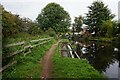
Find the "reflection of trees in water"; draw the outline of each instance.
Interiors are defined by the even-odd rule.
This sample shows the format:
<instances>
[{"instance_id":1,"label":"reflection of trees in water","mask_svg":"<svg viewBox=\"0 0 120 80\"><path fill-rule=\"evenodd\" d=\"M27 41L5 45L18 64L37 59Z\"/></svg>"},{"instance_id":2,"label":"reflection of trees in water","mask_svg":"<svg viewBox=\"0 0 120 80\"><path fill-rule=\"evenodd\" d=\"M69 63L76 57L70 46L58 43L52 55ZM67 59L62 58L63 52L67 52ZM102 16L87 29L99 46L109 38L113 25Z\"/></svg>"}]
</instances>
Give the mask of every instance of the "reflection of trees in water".
<instances>
[{"instance_id":1,"label":"reflection of trees in water","mask_svg":"<svg viewBox=\"0 0 120 80\"><path fill-rule=\"evenodd\" d=\"M91 65L96 69L100 71L106 71L106 68L109 68L109 65L113 63L114 63L115 60L117 56L114 52L113 54L114 50L113 52L113 46L109 44L105 44L101 43L103 44L98 43L94 43L94 46L93 43L90 43L90 47L88 47L89 51L89 54L82 55L84 56L83 57L88 59Z\"/></svg>"},{"instance_id":2,"label":"reflection of trees in water","mask_svg":"<svg viewBox=\"0 0 120 80\"><path fill-rule=\"evenodd\" d=\"M96 69L102 72L102 71L106 71L107 68L109 68L110 64L114 63L116 60L116 59L120 61L120 57L119 58L120 53L120 49L119 48L119 52L115 52L114 49L116 46L118 49L118 45L113 44L115 45L108 43L103 43L93 42L89 42L88 44L86 43L81 44L83 43L77 43L75 47L76 51L79 56L83 58L87 58L90 64ZM86 46L88 53L84 54L80 54L82 53L82 50L81 50L84 46L82 45L86 45ZM64 47L69 43L62 43L61 48L61 49L65 49ZM63 51L62 53L69 53L65 51L65 52ZM75 45L75 43L74 43L71 45ZM119 68L120 66L120 62L119 63ZM68 56L70 55L68 54L67 54ZM73 52L74 54L74 51Z\"/></svg>"},{"instance_id":3,"label":"reflection of trees in water","mask_svg":"<svg viewBox=\"0 0 120 80\"><path fill-rule=\"evenodd\" d=\"M119 68L120 66L120 42L116 42L116 41L112 43L112 46L116 47L117 49L118 47L118 52L114 53L117 54L115 56L119 62Z\"/></svg>"},{"instance_id":4,"label":"reflection of trees in water","mask_svg":"<svg viewBox=\"0 0 120 80\"><path fill-rule=\"evenodd\" d=\"M119 63L119 69L120 67L120 48L119 51L117 53L116 57Z\"/></svg>"}]
</instances>

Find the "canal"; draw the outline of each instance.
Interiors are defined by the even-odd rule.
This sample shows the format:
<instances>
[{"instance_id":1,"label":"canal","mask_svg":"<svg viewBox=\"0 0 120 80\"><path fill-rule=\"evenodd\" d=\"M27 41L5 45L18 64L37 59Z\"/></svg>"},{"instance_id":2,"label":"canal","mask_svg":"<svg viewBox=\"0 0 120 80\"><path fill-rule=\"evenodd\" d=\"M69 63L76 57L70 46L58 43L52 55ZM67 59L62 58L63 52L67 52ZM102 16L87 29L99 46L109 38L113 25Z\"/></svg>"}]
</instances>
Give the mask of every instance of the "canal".
<instances>
[{"instance_id":1,"label":"canal","mask_svg":"<svg viewBox=\"0 0 120 80\"><path fill-rule=\"evenodd\" d=\"M90 65L91 65L97 70L102 73L109 78L118 78L120 74L119 75L120 65L120 61L119 63L120 59L119 60L120 52L120 44L118 43L106 43L100 42L91 41L87 42L78 42L65 44L64 46L62 46L65 50L67 50L67 47L66 49L65 45L71 45L72 51L75 58L78 58L74 55L75 51L79 56L81 58L86 59L88 60ZM63 51L62 52L63 56L67 56L67 54L69 58L70 56L70 54L69 56L68 51Z\"/></svg>"}]
</instances>

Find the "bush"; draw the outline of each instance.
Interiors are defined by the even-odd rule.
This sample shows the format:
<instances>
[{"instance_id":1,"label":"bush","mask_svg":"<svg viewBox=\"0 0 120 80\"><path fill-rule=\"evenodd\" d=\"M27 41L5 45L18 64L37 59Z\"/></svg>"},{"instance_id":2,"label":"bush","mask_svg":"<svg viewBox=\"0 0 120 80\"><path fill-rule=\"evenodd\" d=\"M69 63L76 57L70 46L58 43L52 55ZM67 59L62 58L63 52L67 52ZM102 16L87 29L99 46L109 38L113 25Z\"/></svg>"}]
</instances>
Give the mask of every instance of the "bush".
<instances>
[{"instance_id":1,"label":"bush","mask_svg":"<svg viewBox=\"0 0 120 80\"><path fill-rule=\"evenodd\" d=\"M49 36L51 37L55 37L56 35L55 31L51 28L46 31Z\"/></svg>"}]
</instances>

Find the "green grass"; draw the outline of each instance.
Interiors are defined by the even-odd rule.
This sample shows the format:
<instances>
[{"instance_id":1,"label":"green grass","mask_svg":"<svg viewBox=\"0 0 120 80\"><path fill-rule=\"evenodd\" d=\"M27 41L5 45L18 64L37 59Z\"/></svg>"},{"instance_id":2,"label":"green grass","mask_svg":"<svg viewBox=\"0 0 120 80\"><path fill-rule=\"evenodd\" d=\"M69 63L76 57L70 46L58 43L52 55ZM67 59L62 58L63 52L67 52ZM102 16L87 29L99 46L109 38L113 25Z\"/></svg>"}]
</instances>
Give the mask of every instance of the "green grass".
<instances>
[{"instance_id":1,"label":"green grass","mask_svg":"<svg viewBox=\"0 0 120 80\"><path fill-rule=\"evenodd\" d=\"M80 59L79 61L79 59L75 59L74 57L74 59L65 57L61 57L59 51L58 50L58 46L55 53L55 54L53 58L53 68L51 76L54 78L103 78L105 77L101 74L90 65L87 60Z\"/></svg>"},{"instance_id":2,"label":"green grass","mask_svg":"<svg viewBox=\"0 0 120 80\"><path fill-rule=\"evenodd\" d=\"M50 37L47 35L37 36L33 36L29 34L25 33L21 32L23 33L19 33L19 36L17 33L17 37L9 38L7 38L3 39L3 43L4 41L3 46L7 44L17 43L20 42L25 41L25 42L24 46L18 45L18 46L11 47L5 48L4 46L3 51L3 56L6 55L4 56L8 55L10 55L8 54L14 52L18 50L18 51L24 48L25 45L26 46L30 44L32 45L37 43L30 43L31 40L36 40L42 38L46 38ZM42 42L44 41L39 41ZM23 35L23 36L22 37L22 35Z\"/></svg>"},{"instance_id":3,"label":"green grass","mask_svg":"<svg viewBox=\"0 0 120 80\"><path fill-rule=\"evenodd\" d=\"M69 40L67 39L62 39L61 42L69 42Z\"/></svg>"},{"instance_id":4,"label":"green grass","mask_svg":"<svg viewBox=\"0 0 120 80\"><path fill-rule=\"evenodd\" d=\"M51 41L45 44L35 48L31 51L33 52L29 54L24 57L23 55L19 56L16 57L16 58L18 62L18 63L9 68L3 72L3 78L40 78L41 74L41 66L40 62L41 58L45 55L46 51L48 51L52 44L56 42L53 38Z\"/></svg>"}]
</instances>

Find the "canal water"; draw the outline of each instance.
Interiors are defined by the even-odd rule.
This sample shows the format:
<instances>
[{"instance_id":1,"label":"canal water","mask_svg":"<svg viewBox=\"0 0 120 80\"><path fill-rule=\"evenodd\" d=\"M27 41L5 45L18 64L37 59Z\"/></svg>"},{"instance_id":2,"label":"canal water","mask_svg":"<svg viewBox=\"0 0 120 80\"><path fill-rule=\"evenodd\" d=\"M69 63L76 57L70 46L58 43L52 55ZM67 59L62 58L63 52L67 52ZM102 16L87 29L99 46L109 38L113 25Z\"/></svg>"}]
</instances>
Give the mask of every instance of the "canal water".
<instances>
[{"instance_id":1,"label":"canal water","mask_svg":"<svg viewBox=\"0 0 120 80\"><path fill-rule=\"evenodd\" d=\"M81 52L77 54L82 54L81 58L82 56L82 58L86 58L92 66L96 69L101 72L109 78L119 78L119 74L120 75L118 70L120 69L120 64L119 60L120 56L119 58L120 52L120 45L117 43L107 43L95 42L91 41L87 43L83 43L82 42L83 46L81 46L81 50L80 50Z\"/></svg>"},{"instance_id":2,"label":"canal water","mask_svg":"<svg viewBox=\"0 0 120 80\"><path fill-rule=\"evenodd\" d=\"M92 41L85 43L77 42L77 45L76 43L72 44L71 45L72 49L76 51L76 52L80 57L81 58L86 58L92 66L100 72L102 73L109 78L119 78L120 80L119 76L120 78L120 70L119 72L120 68L120 43L107 43L97 42ZM68 54L68 52L64 52L66 51L62 52L63 53ZM68 56L66 55L65 55L63 56ZM73 46L75 47L72 47Z\"/></svg>"}]
</instances>

